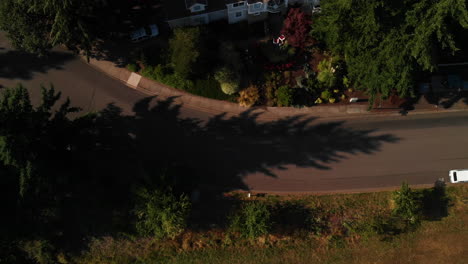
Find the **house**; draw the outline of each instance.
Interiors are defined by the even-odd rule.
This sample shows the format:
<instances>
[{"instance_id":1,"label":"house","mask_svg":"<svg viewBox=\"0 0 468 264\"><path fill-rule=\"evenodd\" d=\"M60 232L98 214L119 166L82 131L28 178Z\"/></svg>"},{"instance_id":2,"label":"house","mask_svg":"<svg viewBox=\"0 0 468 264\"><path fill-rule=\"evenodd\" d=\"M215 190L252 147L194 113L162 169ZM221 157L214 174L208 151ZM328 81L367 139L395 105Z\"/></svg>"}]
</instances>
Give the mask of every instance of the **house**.
<instances>
[{"instance_id":1,"label":"house","mask_svg":"<svg viewBox=\"0 0 468 264\"><path fill-rule=\"evenodd\" d=\"M230 24L244 21L253 22L266 19L269 13L278 13L286 11L288 4L296 3L310 5L318 5L320 0L163 0L163 4L166 12L166 20L171 28L182 26L187 26L205 24L215 21L222 20L227 20Z\"/></svg>"}]
</instances>

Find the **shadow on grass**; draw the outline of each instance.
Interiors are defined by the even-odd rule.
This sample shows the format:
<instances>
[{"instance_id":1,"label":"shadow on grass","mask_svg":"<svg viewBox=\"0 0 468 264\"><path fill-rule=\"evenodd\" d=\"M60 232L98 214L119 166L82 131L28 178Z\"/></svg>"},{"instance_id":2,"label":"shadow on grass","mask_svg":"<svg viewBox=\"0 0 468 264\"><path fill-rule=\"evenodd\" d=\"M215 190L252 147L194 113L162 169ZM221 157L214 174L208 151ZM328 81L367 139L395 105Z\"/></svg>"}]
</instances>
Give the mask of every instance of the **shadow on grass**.
<instances>
[{"instance_id":1,"label":"shadow on grass","mask_svg":"<svg viewBox=\"0 0 468 264\"><path fill-rule=\"evenodd\" d=\"M423 206L422 209L423 216L425 220L438 221L447 216L448 216L448 210L450 203L450 199L447 194L446 189L445 183L438 181L433 188L428 189L424 189L421 194L421 201Z\"/></svg>"}]
</instances>

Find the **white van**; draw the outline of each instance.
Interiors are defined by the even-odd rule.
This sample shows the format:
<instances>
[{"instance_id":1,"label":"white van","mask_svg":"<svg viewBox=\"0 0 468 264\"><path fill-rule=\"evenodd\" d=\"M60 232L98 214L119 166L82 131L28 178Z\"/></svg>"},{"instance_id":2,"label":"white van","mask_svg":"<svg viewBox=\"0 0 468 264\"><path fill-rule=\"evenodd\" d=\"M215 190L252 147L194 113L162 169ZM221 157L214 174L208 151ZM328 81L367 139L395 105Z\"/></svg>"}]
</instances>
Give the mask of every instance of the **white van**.
<instances>
[{"instance_id":1,"label":"white van","mask_svg":"<svg viewBox=\"0 0 468 264\"><path fill-rule=\"evenodd\" d=\"M466 170L450 170L449 173L450 182L453 183L464 182L468 182L468 169L464 169Z\"/></svg>"}]
</instances>

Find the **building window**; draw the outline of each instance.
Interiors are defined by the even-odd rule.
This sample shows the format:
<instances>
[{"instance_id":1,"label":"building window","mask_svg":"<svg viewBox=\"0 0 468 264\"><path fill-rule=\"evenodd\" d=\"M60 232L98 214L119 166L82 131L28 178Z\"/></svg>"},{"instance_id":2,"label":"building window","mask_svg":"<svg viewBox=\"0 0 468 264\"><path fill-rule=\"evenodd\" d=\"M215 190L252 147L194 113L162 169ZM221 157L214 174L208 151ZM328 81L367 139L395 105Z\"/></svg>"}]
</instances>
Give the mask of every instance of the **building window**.
<instances>
[{"instance_id":1,"label":"building window","mask_svg":"<svg viewBox=\"0 0 468 264\"><path fill-rule=\"evenodd\" d=\"M234 7L244 6L245 2L237 2L239 3L234 3L233 6Z\"/></svg>"},{"instance_id":2,"label":"building window","mask_svg":"<svg viewBox=\"0 0 468 264\"><path fill-rule=\"evenodd\" d=\"M237 17L241 17L242 16L242 12L236 12L235 15Z\"/></svg>"}]
</instances>

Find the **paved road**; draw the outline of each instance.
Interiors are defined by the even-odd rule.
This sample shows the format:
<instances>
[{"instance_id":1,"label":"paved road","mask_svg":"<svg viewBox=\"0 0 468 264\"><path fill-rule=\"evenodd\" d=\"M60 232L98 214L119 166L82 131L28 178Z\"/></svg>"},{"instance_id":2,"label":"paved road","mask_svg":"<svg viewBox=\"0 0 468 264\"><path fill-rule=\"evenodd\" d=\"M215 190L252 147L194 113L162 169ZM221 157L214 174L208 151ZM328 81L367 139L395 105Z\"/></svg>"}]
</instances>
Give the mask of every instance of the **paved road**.
<instances>
[{"instance_id":1,"label":"paved road","mask_svg":"<svg viewBox=\"0 0 468 264\"><path fill-rule=\"evenodd\" d=\"M236 144L223 145L221 150L227 153L234 153L232 159L242 163L257 163L236 172L252 190L262 192L324 192L340 190L353 190L370 189L396 186L405 180L412 184L430 184L440 177L446 177L449 169L468 167L468 112L427 115L411 115L404 117L372 117L345 121L338 130L331 128L321 129L313 139L307 137L285 140L278 143L277 139L248 145L250 149L243 150L239 149L235 150ZM122 108L126 114L132 114L133 105L147 96L95 70L79 59L66 52L57 49L48 60L36 60L29 56L12 51L4 36L0 35L0 86L9 87L21 82L30 90L34 103L39 99L39 84L53 83L58 90L72 99L73 104L81 107L86 111L99 110L112 103ZM181 107L181 116L208 120L212 115L202 111ZM371 137L387 134L398 140L390 142L376 140ZM283 155L283 158L256 159L255 155ZM329 124L330 120L318 119L311 124L317 126ZM353 131L374 130L370 134L353 136ZM259 171L260 166L270 171L270 177ZM248 135L241 135L242 140L255 141ZM370 153L358 152L359 145L363 145L362 150L368 149ZM303 151L303 145L315 150ZM303 158L310 158L313 162L304 162ZM234 165L230 164L221 164L227 168ZM239 143L238 148L246 146Z\"/></svg>"}]
</instances>

